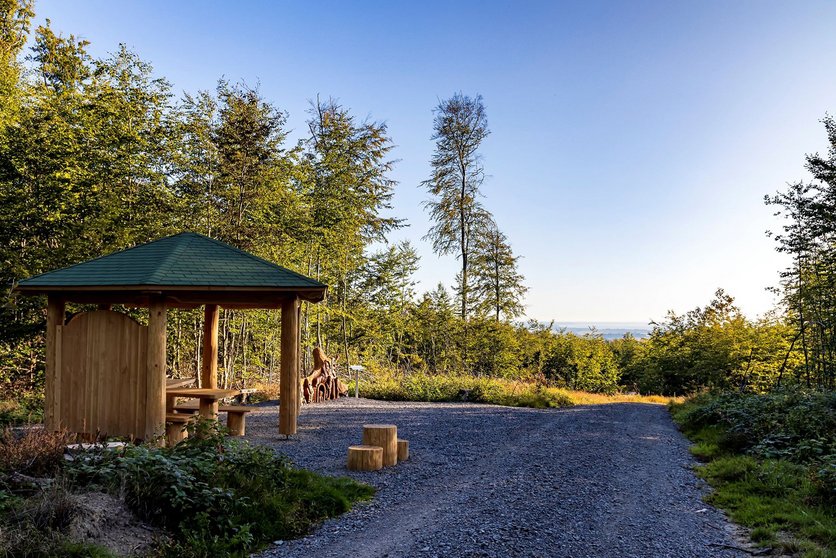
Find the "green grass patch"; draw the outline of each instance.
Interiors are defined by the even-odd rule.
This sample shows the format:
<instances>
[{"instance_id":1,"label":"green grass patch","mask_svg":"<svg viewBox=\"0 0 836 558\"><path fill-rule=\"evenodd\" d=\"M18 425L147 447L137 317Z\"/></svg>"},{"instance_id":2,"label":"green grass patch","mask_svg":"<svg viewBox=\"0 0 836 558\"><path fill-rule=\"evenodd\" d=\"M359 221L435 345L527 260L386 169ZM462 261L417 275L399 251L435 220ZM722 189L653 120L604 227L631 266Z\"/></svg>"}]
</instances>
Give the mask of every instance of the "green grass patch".
<instances>
[{"instance_id":1,"label":"green grass patch","mask_svg":"<svg viewBox=\"0 0 836 558\"><path fill-rule=\"evenodd\" d=\"M683 431L693 442L692 453L706 464L696 467L697 473L714 488L706 501L727 511L732 520L750 529L752 539L759 544L778 548L786 553L812 558L836 557L836 514L834 510L834 482L828 475L835 475L831 441L819 427L828 424L832 417L817 415L829 413L831 398L826 394L732 395L703 395L671 407L672 416ZM797 406L809 414L808 424L802 424ZM772 398L772 401L753 401L754 398Z\"/></svg>"}]
</instances>

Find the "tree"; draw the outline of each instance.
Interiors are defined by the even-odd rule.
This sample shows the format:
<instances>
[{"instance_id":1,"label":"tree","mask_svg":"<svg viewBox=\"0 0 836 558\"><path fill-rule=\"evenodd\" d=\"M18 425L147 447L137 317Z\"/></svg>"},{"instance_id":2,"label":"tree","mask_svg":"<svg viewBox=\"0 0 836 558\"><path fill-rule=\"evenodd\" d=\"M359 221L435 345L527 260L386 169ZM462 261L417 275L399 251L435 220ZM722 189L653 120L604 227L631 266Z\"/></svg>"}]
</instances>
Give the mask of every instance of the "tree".
<instances>
[{"instance_id":1,"label":"tree","mask_svg":"<svg viewBox=\"0 0 836 558\"><path fill-rule=\"evenodd\" d=\"M508 242L506 235L499 230L495 223L491 222L476 239L472 261L473 279L472 293L474 313L481 316L493 315L494 320L498 322L500 318L513 319L522 315L524 311L522 299L528 289L523 284L524 277L519 273L517 265L520 256L515 256Z\"/></svg>"},{"instance_id":2,"label":"tree","mask_svg":"<svg viewBox=\"0 0 836 558\"><path fill-rule=\"evenodd\" d=\"M328 330L341 336L346 364L349 358L347 343L351 318L348 304L353 297L349 277L365 263L365 247L373 242L385 240L386 233L402 226L401 220L386 216L396 183L389 175L395 162L388 157L393 145L385 123L369 121L358 122L347 109L333 99L318 100L310 107L308 124L310 135L306 142L299 185L300 193L308 218L306 229L307 274L331 285L331 295L325 305L317 305L311 319L307 305L303 314L303 342L308 343L312 340L327 348ZM314 336L307 332L312 321L315 328ZM328 317L333 315L338 318L333 324Z\"/></svg>"},{"instance_id":3,"label":"tree","mask_svg":"<svg viewBox=\"0 0 836 558\"><path fill-rule=\"evenodd\" d=\"M791 254L794 265L782 272L781 278L784 301L790 317L797 325L799 342L804 358L804 366L798 369L808 387L814 384L820 388L831 389L836 385L836 293L836 253L833 249L836 244L836 120L827 115L823 120L829 144L827 155L813 154L806 156L806 167L812 176L812 181L790 184L787 190L765 198L766 203L780 207L776 214L785 217L783 232L775 236L778 251Z\"/></svg>"},{"instance_id":4,"label":"tree","mask_svg":"<svg viewBox=\"0 0 836 558\"><path fill-rule=\"evenodd\" d=\"M479 202L480 188L484 180L484 171L478 149L489 134L486 112L480 95L473 98L458 93L447 100L441 101L435 110L434 131L432 138L437 144L431 161L432 177L422 183L433 197L424 204L435 223L425 237L432 240L434 250L438 255L455 254L461 263L457 294L460 302L460 315L463 320L468 318L470 282L470 261L474 248L474 239L480 230L490 219L490 215Z\"/></svg>"},{"instance_id":5,"label":"tree","mask_svg":"<svg viewBox=\"0 0 836 558\"><path fill-rule=\"evenodd\" d=\"M34 14L32 10L33 0L0 0L0 135L7 125L11 123L19 106L20 100L20 65L18 57L26 42L29 30L29 24Z\"/></svg>"}]
</instances>

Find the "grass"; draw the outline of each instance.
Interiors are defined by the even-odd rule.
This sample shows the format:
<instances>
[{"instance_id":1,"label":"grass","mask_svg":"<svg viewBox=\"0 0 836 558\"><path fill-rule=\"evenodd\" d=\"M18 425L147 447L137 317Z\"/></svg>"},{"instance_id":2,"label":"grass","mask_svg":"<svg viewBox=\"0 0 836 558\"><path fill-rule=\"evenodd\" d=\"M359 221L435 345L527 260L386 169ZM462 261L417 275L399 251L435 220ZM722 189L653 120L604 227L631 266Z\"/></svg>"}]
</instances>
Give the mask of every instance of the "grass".
<instances>
[{"instance_id":1,"label":"grass","mask_svg":"<svg viewBox=\"0 0 836 558\"><path fill-rule=\"evenodd\" d=\"M676 398L630 394L619 394L609 395L567 390L525 381L471 376L417 374L399 375L388 373L378 373L371 379L360 382L360 394L366 398L395 401L458 402L467 401L518 407L545 408L566 407L576 405L586 405L630 402L637 403L667 404ZM348 391L353 394L353 381Z\"/></svg>"},{"instance_id":2,"label":"grass","mask_svg":"<svg viewBox=\"0 0 836 558\"><path fill-rule=\"evenodd\" d=\"M750 529L752 539L759 545L778 548L785 553L811 558L836 558L836 515L833 504L833 487L821 471L832 471L827 456L811 457L808 451L798 451L795 447L808 448L811 442L798 434L792 436L792 420L788 418L782 421L779 416L790 417L799 404L807 410L819 408L809 400L817 395L770 402L756 401L751 398L779 398L785 396L751 395L718 401L718 396L703 395L671 406L672 415L683 431L694 443L690 451L704 464L697 467L697 474L708 482L713 490L706 500L727 512L733 521ZM742 439L739 432L749 424L759 424L760 434ZM793 440L780 447L775 443L764 443L770 440ZM808 417L808 424L820 420L815 414ZM810 432L805 435L817 439L818 433ZM747 413L737 414L743 408Z\"/></svg>"}]
</instances>

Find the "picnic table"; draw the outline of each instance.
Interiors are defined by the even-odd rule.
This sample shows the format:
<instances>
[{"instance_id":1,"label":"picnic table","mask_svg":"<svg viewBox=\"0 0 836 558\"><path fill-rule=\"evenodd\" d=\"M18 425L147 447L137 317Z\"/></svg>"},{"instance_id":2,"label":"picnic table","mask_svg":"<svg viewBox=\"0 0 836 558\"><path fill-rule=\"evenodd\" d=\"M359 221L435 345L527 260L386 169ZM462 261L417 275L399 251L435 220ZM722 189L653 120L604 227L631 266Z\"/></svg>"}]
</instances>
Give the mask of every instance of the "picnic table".
<instances>
[{"instance_id":1,"label":"picnic table","mask_svg":"<svg viewBox=\"0 0 836 558\"><path fill-rule=\"evenodd\" d=\"M180 387L178 388L166 388L166 395L167 403L171 400L172 410L167 409L166 413L173 412L174 399L178 397L187 398L199 399L199 413L201 417L212 419L216 419L218 411L218 401L226 398L233 397L239 394L239 390L200 388Z\"/></svg>"},{"instance_id":2,"label":"picnic table","mask_svg":"<svg viewBox=\"0 0 836 558\"><path fill-rule=\"evenodd\" d=\"M173 389L191 386L195 382L195 378L187 378L183 379L177 378L166 378L166 389Z\"/></svg>"}]
</instances>

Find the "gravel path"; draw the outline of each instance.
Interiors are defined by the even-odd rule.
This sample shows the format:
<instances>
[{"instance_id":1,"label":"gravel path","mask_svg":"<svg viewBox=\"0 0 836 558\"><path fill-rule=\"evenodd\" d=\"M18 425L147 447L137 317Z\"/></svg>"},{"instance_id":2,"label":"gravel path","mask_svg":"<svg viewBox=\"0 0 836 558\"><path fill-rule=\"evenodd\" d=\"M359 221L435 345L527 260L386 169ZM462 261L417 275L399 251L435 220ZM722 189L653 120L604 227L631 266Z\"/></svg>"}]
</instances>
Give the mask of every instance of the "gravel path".
<instances>
[{"instance_id":1,"label":"gravel path","mask_svg":"<svg viewBox=\"0 0 836 558\"><path fill-rule=\"evenodd\" d=\"M702 502L703 487L690 470L693 461L687 450L687 442L678 432L662 405L618 404L551 410L516 409L489 405L405 403L346 399L303 407L298 435L292 440L279 439L276 407L266 407L249 415L247 437L255 443L270 445L301 466L330 475L347 475L378 487L375 499L336 519L327 521L309 537L272 546L262 557L376 557L380 556L507 557L737 557L749 555L738 551L733 529L720 512ZM360 442L363 423L397 423L399 436L410 440L411 460L376 473L349 473L345 468L346 446Z\"/></svg>"}]
</instances>

